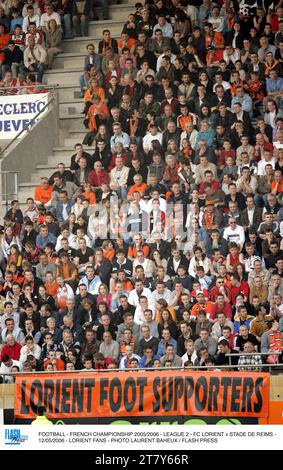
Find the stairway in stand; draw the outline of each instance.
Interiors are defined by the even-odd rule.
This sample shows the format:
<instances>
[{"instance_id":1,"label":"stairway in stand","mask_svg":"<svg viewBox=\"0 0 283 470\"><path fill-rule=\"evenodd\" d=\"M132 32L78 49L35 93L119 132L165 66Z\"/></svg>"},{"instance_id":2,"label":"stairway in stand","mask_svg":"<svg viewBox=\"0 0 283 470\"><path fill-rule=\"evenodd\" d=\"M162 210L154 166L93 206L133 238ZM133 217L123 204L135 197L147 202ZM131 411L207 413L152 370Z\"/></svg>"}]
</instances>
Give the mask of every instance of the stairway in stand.
<instances>
[{"instance_id":1,"label":"stairway in stand","mask_svg":"<svg viewBox=\"0 0 283 470\"><path fill-rule=\"evenodd\" d=\"M68 168L70 162L70 158L73 153L75 143L82 142L87 130L83 125L83 116L81 113L83 109L82 99L80 97L79 78L83 71L84 58L86 54L86 45L93 42L98 52L98 43L102 36L102 31L107 28L111 31L112 37L119 39L123 26L127 19L128 14L135 11L134 5L136 0L122 0L121 4L111 3L109 9L110 20L90 22L89 29L89 36L71 39L73 40L63 40L61 47L63 51L55 57L52 70L46 71L44 78L45 83L49 85L59 85L58 93L59 103L59 116L60 138L59 147L54 147L52 155L48 156L46 164L42 165L37 165L30 177L30 181L20 183L19 188L19 201L24 208L27 197L33 197L35 188L39 183L41 176L49 176L55 171L56 167L59 162L64 162ZM102 17L101 11L98 7L97 11L100 18ZM93 151L93 147L85 147L91 152Z\"/></svg>"}]
</instances>

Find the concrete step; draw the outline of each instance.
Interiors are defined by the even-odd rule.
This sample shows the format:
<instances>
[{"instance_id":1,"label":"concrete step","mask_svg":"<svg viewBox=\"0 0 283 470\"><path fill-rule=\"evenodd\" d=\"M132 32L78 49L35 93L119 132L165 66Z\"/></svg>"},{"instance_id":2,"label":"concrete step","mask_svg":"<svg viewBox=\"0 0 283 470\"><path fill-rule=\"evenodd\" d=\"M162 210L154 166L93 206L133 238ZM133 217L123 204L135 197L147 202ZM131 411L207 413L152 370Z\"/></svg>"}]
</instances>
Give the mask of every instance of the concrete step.
<instances>
[{"instance_id":1,"label":"concrete step","mask_svg":"<svg viewBox=\"0 0 283 470\"><path fill-rule=\"evenodd\" d=\"M64 145L70 146L70 143L68 143L70 140L78 142L82 142L84 139L85 134L86 136L86 128L85 130L81 132L82 131L76 132L70 132L70 137L68 137L65 139L64 140Z\"/></svg>"},{"instance_id":2,"label":"concrete step","mask_svg":"<svg viewBox=\"0 0 283 470\"><path fill-rule=\"evenodd\" d=\"M84 58L86 54L82 53L83 52L80 52L76 53L61 53L56 56L53 63L53 70L60 69L64 69L81 68L83 71L84 62Z\"/></svg>"},{"instance_id":3,"label":"concrete step","mask_svg":"<svg viewBox=\"0 0 283 470\"><path fill-rule=\"evenodd\" d=\"M71 156L74 152L74 147L75 143L74 141L74 145L72 145L61 147L54 147L53 150L53 155L49 157L48 158L48 163L52 163L50 161L51 158L55 160L56 162L56 158L58 159L58 157L62 156L62 158L67 157L71 157ZM94 152L95 148L93 147L84 147L87 148L89 152ZM60 158L58 161L57 159L58 164L60 162Z\"/></svg>"},{"instance_id":4,"label":"concrete step","mask_svg":"<svg viewBox=\"0 0 283 470\"><path fill-rule=\"evenodd\" d=\"M120 20L125 22L127 18L127 17L130 13L134 13L135 9L134 6L132 6L126 3L118 5L116 4L115 6L114 4L109 6L109 13L110 19ZM102 20L102 9L99 7L95 7L95 12L100 19ZM106 23L106 21L103 22Z\"/></svg>"},{"instance_id":5,"label":"concrete step","mask_svg":"<svg viewBox=\"0 0 283 470\"><path fill-rule=\"evenodd\" d=\"M21 183L19 186L19 200L21 204L26 203L27 198L32 197L34 197L34 193L35 187L39 184L35 182L29 182L27 183Z\"/></svg>"},{"instance_id":6,"label":"concrete step","mask_svg":"<svg viewBox=\"0 0 283 470\"><path fill-rule=\"evenodd\" d=\"M82 53L86 54L86 47L89 43L93 43L95 46L97 51L98 49L98 43L100 39L102 38L95 35L96 36L92 36L77 38L67 40L63 40L60 47L62 48L65 53Z\"/></svg>"},{"instance_id":7,"label":"concrete step","mask_svg":"<svg viewBox=\"0 0 283 470\"><path fill-rule=\"evenodd\" d=\"M73 55L73 57L72 58L71 53L69 57L62 54L58 55L58 57L56 56L53 63L53 70L60 69L68 69L79 68L83 69L84 62L84 58L85 54L81 53L76 53L79 55Z\"/></svg>"},{"instance_id":8,"label":"concrete step","mask_svg":"<svg viewBox=\"0 0 283 470\"><path fill-rule=\"evenodd\" d=\"M71 116L60 116L60 128L63 129L67 130L71 132L75 130L79 130L81 132L86 132L86 130L83 124L83 121L82 116L73 115Z\"/></svg>"},{"instance_id":9,"label":"concrete step","mask_svg":"<svg viewBox=\"0 0 283 470\"><path fill-rule=\"evenodd\" d=\"M53 171L53 172L58 168L54 165L50 165L47 163L43 165L37 165L36 168L37 171L44 171L42 170L49 171ZM69 166L66 166L66 169L69 169Z\"/></svg>"},{"instance_id":10,"label":"concrete step","mask_svg":"<svg viewBox=\"0 0 283 470\"><path fill-rule=\"evenodd\" d=\"M106 21L91 21L89 24L89 35L91 36L98 37L102 38L103 33L102 35L104 29L107 28L111 31L111 36L114 37L120 37L124 24L125 23L127 18L127 14L125 14L125 20L121 19L114 19Z\"/></svg>"},{"instance_id":11,"label":"concrete step","mask_svg":"<svg viewBox=\"0 0 283 470\"><path fill-rule=\"evenodd\" d=\"M60 116L69 115L73 115L80 116L83 122L84 116L85 115L81 114L84 108L84 104L81 99L77 100L74 99L73 101L61 102L59 104L59 108Z\"/></svg>"},{"instance_id":12,"label":"concrete step","mask_svg":"<svg viewBox=\"0 0 283 470\"><path fill-rule=\"evenodd\" d=\"M71 85L62 85L58 88L59 102L59 103L64 102L68 102L73 100L74 99L79 99L80 97L80 89L78 85L77 86Z\"/></svg>"},{"instance_id":13,"label":"concrete step","mask_svg":"<svg viewBox=\"0 0 283 470\"><path fill-rule=\"evenodd\" d=\"M70 136L70 137L64 139L64 146L69 147L74 147L78 143L82 143L83 140L86 134L86 132L82 133L76 134L74 136Z\"/></svg>"},{"instance_id":14,"label":"concrete step","mask_svg":"<svg viewBox=\"0 0 283 470\"><path fill-rule=\"evenodd\" d=\"M79 81L79 78L82 73L82 69L78 67L78 68L73 67L72 70L65 69L49 70L44 74L44 81L49 85L72 85L77 86Z\"/></svg>"}]
</instances>

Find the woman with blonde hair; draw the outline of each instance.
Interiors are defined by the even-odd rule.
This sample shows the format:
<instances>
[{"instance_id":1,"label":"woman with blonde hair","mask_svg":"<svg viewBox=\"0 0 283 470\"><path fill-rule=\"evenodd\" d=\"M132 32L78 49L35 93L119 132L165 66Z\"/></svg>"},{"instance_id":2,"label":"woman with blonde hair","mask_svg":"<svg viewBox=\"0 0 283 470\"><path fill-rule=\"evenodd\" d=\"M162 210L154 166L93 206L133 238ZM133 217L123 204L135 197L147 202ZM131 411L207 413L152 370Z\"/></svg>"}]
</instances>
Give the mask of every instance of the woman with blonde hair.
<instances>
[{"instance_id":1,"label":"woman with blonde hair","mask_svg":"<svg viewBox=\"0 0 283 470\"><path fill-rule=\"evenodd\" d=\"M59 28L54 18L48 21L48 30L47 30L45 39L46 43L46 48L48 59L48 68L51 69L53 64L54 56L63 51L59 47L62 41L62 32Z\"/></svg>"}]
</instances>

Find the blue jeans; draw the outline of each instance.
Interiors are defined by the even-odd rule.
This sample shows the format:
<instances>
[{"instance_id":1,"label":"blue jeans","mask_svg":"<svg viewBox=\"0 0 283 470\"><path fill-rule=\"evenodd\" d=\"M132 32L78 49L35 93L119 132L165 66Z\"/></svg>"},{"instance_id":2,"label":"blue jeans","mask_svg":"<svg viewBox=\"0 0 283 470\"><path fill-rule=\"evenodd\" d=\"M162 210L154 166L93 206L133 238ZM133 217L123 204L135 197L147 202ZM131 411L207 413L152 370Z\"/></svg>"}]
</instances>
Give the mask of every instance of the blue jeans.
<instances>
[{"instance_id":1,"label":"blue jeans","mask_svg":"<svg viewBox=\"0 0 283 470\"><path fill-rule=\"evenodd\" d=\"M87 16L83 15L79 15L77 16L73 16L73 23L75 30L75 34L78 36L88 36L88 27L89 19Z\"/></svg>"},{"instance_id":2,"label":"blue jeans","mask_svg":"<svg viewBox=\"0 0 283 470\"><path fill-rule=\"evenodd\" d=\"M31 71L27 68L24 65L21 69L21 73L25 74L25 75L30 73L33 74L37 73L37 81L41 83L43 78L44 72L46 70L46 66L47 65L39 63L41 64L32 64L34 70L32 71Z\"/></svg>"},{"instance_id":3,"label":"blue jeans","mask_svg":"<svg viewBox=\"0 0 283 470\"><path fill-rule=\"evenodd\" d=\"M64 21L65 36L72 36L72 29L71 14L67 13L66 15L65 13L63 17Z\"/></svg>"},{"instance_id":4,"label":"blue jeans","mask_svg":"<svg viewBox=\"0 0 283 470\"><path fill-rule=\"evenodd\" d=\"M85 82L85 73L84 73L80 76L79 80L80 90L82 95L84 93L86 86L85 88L86 83Z\"/></svg>"},{"instance_id":5,"label":"blue jeans","mask_svg":"<svg viewBox=\"0 0 283 470\"><path fill-rule=\"evenodd\" d=\"M98 5L96 4L101 5L102 9L103 19L110 17L109 16L109 1L107 0L94 0L93 4L94 2L93 9L95 14L95 6Z\"/></svg>"}]
</instances>

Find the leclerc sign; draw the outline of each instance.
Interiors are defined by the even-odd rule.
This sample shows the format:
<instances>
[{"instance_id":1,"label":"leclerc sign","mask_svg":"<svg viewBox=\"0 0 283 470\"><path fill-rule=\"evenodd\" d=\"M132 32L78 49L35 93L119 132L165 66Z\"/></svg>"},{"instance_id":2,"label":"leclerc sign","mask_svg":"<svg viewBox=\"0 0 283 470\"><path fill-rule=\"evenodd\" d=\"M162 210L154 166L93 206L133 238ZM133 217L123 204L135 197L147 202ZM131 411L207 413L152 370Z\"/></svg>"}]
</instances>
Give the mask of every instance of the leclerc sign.
<instances>
[{"instance_id":1,"label":"leclerc sign","mask_svg":"<svg viewBox=\"0 0 283 470\"><path fill-rule=\"evenodd\" d=\"M36 413L37 407L44 405L50 418L124 417L131 416L165 417L185 415L200 416L267 418L269 405L269 374L265 373L231 372L203 372L175 371L158 371L158 375L153 371L146 371L118 374L113 372L105 373L88 373L84 372L76 374L67 373L55 374L22 374L16 377L14 410L17 418L32 418Z\"/></svg>"},{"instance_id":2,"label":"leclerc sign","mask_svg":"<svg viewBox=\"0 0 283 470\"><path fill-rule=\"evenodd\" d=\"M38 93L39 94L1 96L0 100L0 139L3 140L13 139L22 130L35 124L36 121L41 118L44 113L47 109L35 120L35 118L38 114L48 103L48 93Z\"/></svg>"}]
</instances>

